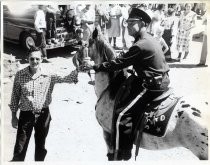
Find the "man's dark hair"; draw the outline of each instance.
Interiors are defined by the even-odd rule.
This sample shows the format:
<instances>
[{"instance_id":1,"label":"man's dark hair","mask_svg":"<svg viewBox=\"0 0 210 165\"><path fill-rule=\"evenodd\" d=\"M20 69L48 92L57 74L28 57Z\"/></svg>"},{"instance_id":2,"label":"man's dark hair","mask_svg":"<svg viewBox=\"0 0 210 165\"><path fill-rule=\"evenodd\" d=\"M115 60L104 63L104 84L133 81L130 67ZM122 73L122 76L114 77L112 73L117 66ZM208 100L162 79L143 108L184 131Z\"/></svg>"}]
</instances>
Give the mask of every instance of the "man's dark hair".
<instances>
[{"instance_id":1,"label":"man's dark hair","mask_svg":"<svg viewBox=\"0 0 210 165\"><path fill-rule=\"evenodd\" d=\"M162 10L163 9L165 5L163 4L159 4L158 3L157 10Z\"/></svg>"},{"instance_id":2,"label":"man's dark hair","mask_svg":"<svg viewBox=\"0 0 210 165\"><path fill-rule=\"evenodd\" d=\"M35 47L37 46L30 45L30 49L28 50L27 55L29 57L31 53L38 51L40 51L42 55L43 58L43 54L40 47Z\"/></svg>"}]
</instances>

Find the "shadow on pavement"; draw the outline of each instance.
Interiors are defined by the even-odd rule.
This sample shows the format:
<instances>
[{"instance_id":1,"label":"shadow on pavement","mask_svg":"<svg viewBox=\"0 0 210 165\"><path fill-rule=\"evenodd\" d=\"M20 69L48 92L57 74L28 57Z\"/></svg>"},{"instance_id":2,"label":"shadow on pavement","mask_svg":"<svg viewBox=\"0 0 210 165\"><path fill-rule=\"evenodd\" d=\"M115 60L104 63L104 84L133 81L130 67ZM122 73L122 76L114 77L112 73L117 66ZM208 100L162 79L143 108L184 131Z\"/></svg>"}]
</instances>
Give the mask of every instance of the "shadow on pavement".
<instances>
[{"instance_id":1,"label":"shadow on pavement","mask_svg":"<svg viewBox=\"0 0 210 165\"><path fill-rule=\"evenodd\" d=\"M179 63L181 64L175 63L177 64L170 64L169 62L169 67L172 68L195 68L208 67L208 65L204 65L194 64L183 64Z\"/></svg>"},{"instance_id":2,"label":"shadow on pavement","mask_svg":"<svg viewBox=\"0 0 210 165\"><path fill-rule=\"evenodd\" d=\"M179 62L175 59L166 59L167 63L168 63L170 68L195 68L208 67L208 65L200 64L188 64L180 62Z\"/></svg>"}]
</instances>

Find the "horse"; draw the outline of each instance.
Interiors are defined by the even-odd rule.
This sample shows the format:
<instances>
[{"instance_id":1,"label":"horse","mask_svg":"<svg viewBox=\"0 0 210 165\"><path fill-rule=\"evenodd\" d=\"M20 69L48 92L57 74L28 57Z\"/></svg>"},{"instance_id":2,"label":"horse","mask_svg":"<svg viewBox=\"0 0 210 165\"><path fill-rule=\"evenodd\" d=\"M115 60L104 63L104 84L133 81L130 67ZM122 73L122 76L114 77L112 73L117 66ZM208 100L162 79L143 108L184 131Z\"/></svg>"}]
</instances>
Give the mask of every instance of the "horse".
<instances>
[{"instance_id":1,"label":"horse","mask_svg":"<svg viewBox=\"0 0 210 165\"><path fill-rule=\"evenodd\" d=\"M176 105L173 109L165 134L161 137L155 136L144 131L141 138L140 145L141 148L151 150L162 150L169 149L177 147L182 147L186 148L192 152L198 159L203 160L208 160L208 129L206 124L203 119L205 116L205 111L199 110L190 104L186 102L183 97L179 99ZM107 147L107 153L114 153L114 148L110 145L112 124L113 112L115 103L115 99L114 95L116 94L116 85L114 88L110 87L110 83L116 78L116 73L100 72L95 72L95 93L98 99L95 107L96 109L96 117L98 122L101 126L103 130L103 134ZM104 37L104 36L98 33L96 28L93 33L93 37L89 39L89 43L85 46L81 46L80 51L78 51L78 55L74 58L74 63L77 68L80 64L76 64L77 58L82 66L89 57L96 65L107 61L111 61L117 57L117 54Z\"/></svg>"}]
</instances>

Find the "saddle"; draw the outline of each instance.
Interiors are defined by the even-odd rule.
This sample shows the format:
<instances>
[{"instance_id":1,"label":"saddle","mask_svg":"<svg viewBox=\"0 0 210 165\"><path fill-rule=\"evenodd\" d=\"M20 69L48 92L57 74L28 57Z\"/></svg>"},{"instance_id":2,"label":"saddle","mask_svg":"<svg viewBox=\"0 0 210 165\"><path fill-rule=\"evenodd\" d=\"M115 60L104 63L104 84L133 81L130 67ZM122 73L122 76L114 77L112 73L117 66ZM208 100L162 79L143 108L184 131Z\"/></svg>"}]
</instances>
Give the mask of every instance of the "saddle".
<instances>
[{"instance_id":1,"label":"saddle","mask_svg":"<svg viewBox=\"0 0 210 165\"><path fill-rule=\"evenodd\" d=\"M138 154L138 149L140 145L142 134L144 132L160 137L164 135L167 129L167 125L174 108L178 102L180 98L175 97L172 88L168 88L168 90L164 92L160 95L158 95L142 110L139 110L138 120L133 124L137 124L133 127L136 129L132 130L133 134L132 135L137 148L136 151L136 157ZM114 109L115 112L128 106L130 102L132 102L144 88L142 88L138 79L135 75L131 75L121 86L116 96L115 111ZM113 123L115 123L114 120Z\"/></svg>"},{"instance_id":2,"label":"saddle","mask_svg":"<svg viewBox=\"0 0 210 165\"><path fill-rule=\"evenodd\" d=\"M148 107L146 107L144 115L141 117L137 123L136 128L134 132L134 144L136 145L135 158L135 160L138 155L138 153L143 132L150 134L154 136L161 137L165 135L167 129L168 123L170 119L172 113L177 104L180 99L181 98L175 97L175 96L171 88L169 90L165 92L160 96L154 99Z\"/></svg>"},{"instance_id":3,"label":"saddle","mask_svg":"<svg viewBox=\"0 0 210 165\"><path fill-rule=\"evenodd\" d=\"M160 137L165 135L166 129L167 129L167 125L174 108L179 100L179 98L174 95L172 90L170 87L170 89L157 98L156 98L145 108L144 117L145 122L143 126L143 132L149 133L149 134ZM141 126L139 126L137 125L136 129L139 130Z\"/></svg>"}]
</instances>

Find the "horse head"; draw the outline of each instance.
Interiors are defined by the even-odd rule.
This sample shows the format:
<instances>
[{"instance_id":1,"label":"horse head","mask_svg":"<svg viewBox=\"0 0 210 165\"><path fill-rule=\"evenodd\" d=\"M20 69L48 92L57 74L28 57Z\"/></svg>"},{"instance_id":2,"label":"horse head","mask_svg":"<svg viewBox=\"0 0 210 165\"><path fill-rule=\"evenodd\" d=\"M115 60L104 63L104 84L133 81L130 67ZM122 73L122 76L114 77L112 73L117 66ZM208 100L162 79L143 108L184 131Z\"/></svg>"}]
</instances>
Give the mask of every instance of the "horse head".
<instances>
[{"instance_id":1,"label":"horse head","mask_svg":"<svg viewBox=\"0 0 210 165\"><path fill-rule=\"evenodd\" d=\"M73 57L73 62L77 68L78 67L86 64L91 60L92 62L93 60L95 64L99 64L106 61L110 61L114 59L116 56L116 54L114 50L109 43L105 38L96 27L88 41L81 41L79 50L77 52L74 58Z\"/></svg>"}]
</instances>

